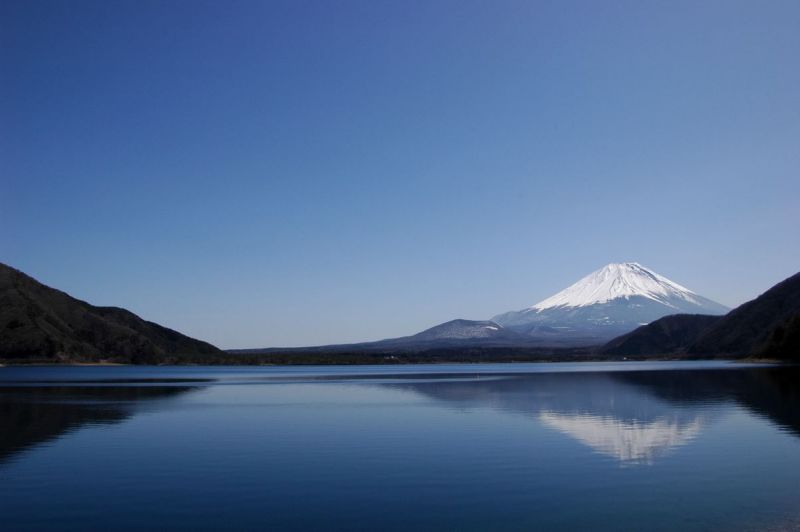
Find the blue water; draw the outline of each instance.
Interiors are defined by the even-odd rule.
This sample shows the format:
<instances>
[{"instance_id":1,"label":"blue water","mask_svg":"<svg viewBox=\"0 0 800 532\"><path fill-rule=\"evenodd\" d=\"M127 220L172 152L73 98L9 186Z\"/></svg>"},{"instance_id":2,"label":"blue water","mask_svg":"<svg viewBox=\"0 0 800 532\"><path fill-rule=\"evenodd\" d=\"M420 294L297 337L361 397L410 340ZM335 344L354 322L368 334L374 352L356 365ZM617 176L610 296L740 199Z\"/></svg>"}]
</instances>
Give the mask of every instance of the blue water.
<instances>
[{"instance_id":1,"label":"blue water","mask_svg":"<svg viewBox=\"0 0 800 532\"><path fill-rule=\"evenodd\" d=\"M232 367L0 367L0 530L140 530L144 529L231 530L780 530L800 528L800 369L714 362L620 363L248 368Z\"/></svg>"}]
</instances>

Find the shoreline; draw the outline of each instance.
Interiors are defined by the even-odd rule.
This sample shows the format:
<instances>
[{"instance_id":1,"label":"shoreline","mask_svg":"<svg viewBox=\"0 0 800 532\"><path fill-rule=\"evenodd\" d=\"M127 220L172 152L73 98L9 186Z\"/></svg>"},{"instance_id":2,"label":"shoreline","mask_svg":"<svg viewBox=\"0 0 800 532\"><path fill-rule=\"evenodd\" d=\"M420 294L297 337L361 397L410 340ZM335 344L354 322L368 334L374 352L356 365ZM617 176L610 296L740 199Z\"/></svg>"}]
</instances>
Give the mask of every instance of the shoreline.
<instances>
[{"instance_id":1,"label":"shoreline","mask_svg":"<svg viewBox=\"0 0 800 532\"><path fill-rule=\"evenodd\" d=\"M418 365L431 366L454 365L550 364L619 363L664 362L727 362L745 365L792 365L786 361L775 359L743 359L721 358L697 359L675 358L628 358L626 359L552 360L504 360L492 361L488 360L470 361L459 360L455 361L438 360L430 361L336 363L315 362L303 363L266 363L246 364L184 363L162 364L138 364L107 362L72 362L68 363L48 362L24 363L0 363L0 368L5 367L240 367L244 368L257 367L297 367L320 366L343 367L372 366L399 366Z\"/></svg>"}]
</instances>

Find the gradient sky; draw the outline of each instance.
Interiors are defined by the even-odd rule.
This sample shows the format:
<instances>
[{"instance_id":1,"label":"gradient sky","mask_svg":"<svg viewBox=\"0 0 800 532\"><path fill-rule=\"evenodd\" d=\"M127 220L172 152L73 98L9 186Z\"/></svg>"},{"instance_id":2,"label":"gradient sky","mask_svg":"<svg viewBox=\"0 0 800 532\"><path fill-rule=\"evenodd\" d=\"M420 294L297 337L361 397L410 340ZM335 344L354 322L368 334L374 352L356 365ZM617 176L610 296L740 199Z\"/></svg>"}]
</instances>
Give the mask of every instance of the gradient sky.
<instances>
[{"instance_id":1,"label":"gradient sky","mask_svg":"<svg viewBox=\"0 0 800 532\"><path fill-rule=\"evenodd\" d=\"M734 307L800 269L800 1L451 1L66 1L4 0L0 14L0 260L92 304L118 306L224 348L335 343L405 335L456 317L479 319L534 304L608 262L637 261L709 298Z\"/></svg>"}]
</instances>

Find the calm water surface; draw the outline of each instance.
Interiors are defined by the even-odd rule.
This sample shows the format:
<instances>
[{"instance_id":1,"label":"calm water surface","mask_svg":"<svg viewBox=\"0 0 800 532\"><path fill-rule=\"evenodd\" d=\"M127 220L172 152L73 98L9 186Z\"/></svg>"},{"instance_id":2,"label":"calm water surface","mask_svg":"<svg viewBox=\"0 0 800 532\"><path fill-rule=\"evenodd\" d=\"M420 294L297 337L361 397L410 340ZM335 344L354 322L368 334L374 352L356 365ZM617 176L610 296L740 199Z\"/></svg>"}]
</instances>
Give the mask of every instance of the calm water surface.
<instances>
[{"instance_id":1,"label":"calm water surface","mask_svg":"<svg viewBox=\"0 0 800 532\"><path fill-rule=\"evenodd\" d=\"M347 529L370 530L729 530L800 529L800 369L791 367L757 367L726 363L640 363L240 368L222 367L0 367L0 529L139 530L145 529L238 530Z\"/></svg>"}]
</instances>

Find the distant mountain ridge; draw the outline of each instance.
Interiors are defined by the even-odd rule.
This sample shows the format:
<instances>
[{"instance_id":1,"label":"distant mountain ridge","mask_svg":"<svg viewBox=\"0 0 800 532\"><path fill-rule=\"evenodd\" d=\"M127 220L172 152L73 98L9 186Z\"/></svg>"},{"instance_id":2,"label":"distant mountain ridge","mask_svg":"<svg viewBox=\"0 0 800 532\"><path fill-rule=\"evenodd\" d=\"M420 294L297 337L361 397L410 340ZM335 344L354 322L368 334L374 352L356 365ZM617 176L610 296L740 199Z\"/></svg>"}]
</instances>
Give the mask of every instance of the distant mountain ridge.
<instances>
[{"instance_id":1,"label":"distant mountain ridge","mask_svg":"<svg viewBox=\"0 0 800 532\"><path fill-rule=\"evenodd\" d=\"M178 332L144 320L123 308L94 306L74 298L63 292L46 286L25 274L0 262L0 360L50 359L65 361L96 361L103 360L140 363L158 363L169 355L220 354L220 350L208 343L188 337Z\"/></svg>"},{"instance_id":2,"label":"distant mountain ridge","mask_svg":"<svg viewBox=\"0 0 800 532\"><path fill-rule=\"evenodd\" d=\"M562 291L528 308L496 315L492 320L507 328L528 336L556 339L573 338L576 345L598 344L665 316L678 313L706 314L717 315L728 312L728 308L707 298L703 297L635 262L609 264L585 277Z\"/></svg>"},{"instance_id":3,"label":"distant mountain ridge","mask_svg":"<svg viewBox=\"0 0 800 532\"><path fill-rule=\"evenodd\" d=\"M534 345L531 339L487 320L455 319L432 327L412 335L367 342L347 344L335 344L305 347L285 348L278 347L255 349L232 350L231 352L262 353L307 351L312 352L336 352L405 351L438 348L521 346Z\"/></svg>"},{"instance_id":4,"label":"distant mountain ridge","mask_svg":"<svg viewBox=\"0 0 800 532\"><path fill-rule=\"evenodd\" d=\"M406 338L411 341L455 340L468 339L505 340L520 341L524 339L521 335L505 328L492 321L480 321L460 319L456 319L430 328Z\"/></svg>"}]
</instances>

